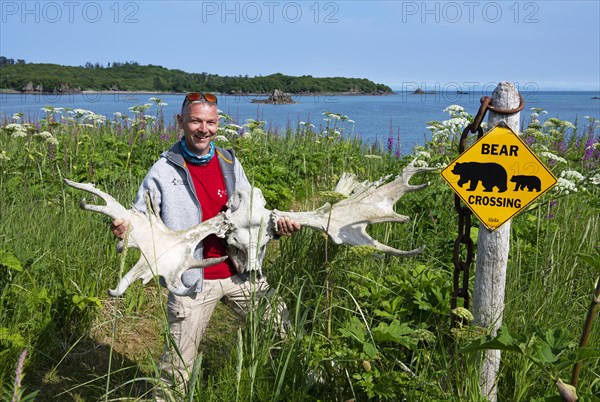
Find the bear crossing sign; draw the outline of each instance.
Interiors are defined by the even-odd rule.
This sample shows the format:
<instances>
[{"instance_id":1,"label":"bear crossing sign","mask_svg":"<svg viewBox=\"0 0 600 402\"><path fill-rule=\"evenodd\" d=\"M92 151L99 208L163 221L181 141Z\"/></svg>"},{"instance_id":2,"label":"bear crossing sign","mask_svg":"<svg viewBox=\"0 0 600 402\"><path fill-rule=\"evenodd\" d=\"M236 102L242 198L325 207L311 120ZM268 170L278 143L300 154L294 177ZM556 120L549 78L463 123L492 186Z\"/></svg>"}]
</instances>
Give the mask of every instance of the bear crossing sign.
<instances>
[{"instance_id":1,"label":"bear crossing sign","mask_svg":"<svg viewBox=\"0 0 600 402\"><path fill-rule=\"evenodd\" d=\"M494 230L510 219L556 184L557 180L521 139L508 126L498 125L479 139L468 149L441 171L441 175L484 225L490 230Z\"/></svg>"}]
</instances>

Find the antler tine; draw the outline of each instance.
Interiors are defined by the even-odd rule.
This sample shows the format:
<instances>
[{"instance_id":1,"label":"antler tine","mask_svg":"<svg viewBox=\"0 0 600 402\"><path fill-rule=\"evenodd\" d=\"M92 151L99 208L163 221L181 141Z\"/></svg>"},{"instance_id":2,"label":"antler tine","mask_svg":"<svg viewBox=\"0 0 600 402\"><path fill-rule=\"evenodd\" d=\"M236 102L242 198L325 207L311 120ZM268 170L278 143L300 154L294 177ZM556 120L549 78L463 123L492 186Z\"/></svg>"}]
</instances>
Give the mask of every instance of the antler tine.
<instances>
[{"instance_id":1,"label":"antler tine","mask_svg":"<svg viewBox=\"0 0 600 402\"><path fill-rule=\"evenodd\" d=\"M273 210L272 219L276 221L285 216L295 220L302 225L326 232L336 244L346 243L352 245L370 245L383 252L399 256L409 256L419 254L424 247L408 251L398 250L374 240L366 231L366 227L371 223L390 222L404 223L409 220L408 216L398 214L394 210L394 206L398 199L408 192L416 191L426 187L430 184L410 185L409 181L415 174L435 170L434 168L414 167L414 159L394 180L381 186L386 177L376 182L365 182L359 183L353 176L343 175L337 188L350 192L350 196L332 205L326 204L314 211L308 212L284 212Z\"/></svg>"},{"instance_id":2,"label":"antler tine","mask_svg":"<svg viewBox=\"0 0 600 402\"><path fill-rule=\"evenodd\" d=\"M114 219L122 218L128 215L128 212L118 201L108 194L98 189L92 183L80 183L74 182L65 178L64 181L67 185L77 189L82 190L95 195L106 201L106 205L87 204L83 198L81 200L79 205L83 209L104 214Z\"/></svg>"},{"instance_id":3,"label":"antler tine","mask_svg":"<svg viewBox=\"0 0 600 402\"><path fill-rule=\"evenodd\" d=\"M180 296L187 296L196 293L196 286L185 287L181 279L181 276L184 271L190 268L205 268L209 266L217 264L226 260L229 257L225 256L224 257L204 259L200 261L196 260L191 257L188 258L179 272L172 272L168 278L165 278L166 287L174 294ZM173 286L174 283L178 286Z\"/></svg>"},{"instance_id":4,"label":"antler tine","mask_svg":"<svg viewBox=\"0 0 600 402\"><path fill-rule=\"evenodd\" d=\"M387 202L391 199L391 207L403 196L407 193L420 190L427 187L430 183L426 183L418 185L411 185L409 182L412 177L417 174L436 170L435 168L425 167L415 167L414 164L417 159L413 159L394 180L380 187L373 193L364 195L364 197L376 197ZM381 180L372 184L377 186L383 181Z\"/></svg>"}]
</instances>

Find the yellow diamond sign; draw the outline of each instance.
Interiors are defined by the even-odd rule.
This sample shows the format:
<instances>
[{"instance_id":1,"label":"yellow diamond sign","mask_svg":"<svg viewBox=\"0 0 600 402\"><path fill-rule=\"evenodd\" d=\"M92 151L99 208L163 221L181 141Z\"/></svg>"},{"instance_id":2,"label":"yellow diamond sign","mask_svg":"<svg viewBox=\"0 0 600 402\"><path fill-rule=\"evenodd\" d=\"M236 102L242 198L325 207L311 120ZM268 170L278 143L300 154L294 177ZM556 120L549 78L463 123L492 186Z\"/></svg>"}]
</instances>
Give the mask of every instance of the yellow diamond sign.
<instances>
[{"instance_id":1,"label":"yellow diamond sign","mask_svg":"<svg viewBox=\"0 0 600 402\"><path fill-rule=\"evenodd\" d=\"M495 127L477 141L444 169L440 174L484 225L491 230L496 229L514 216L556 184L557 180L521 139L509 128L503 125Z\"/></svg>"}]
</instances>

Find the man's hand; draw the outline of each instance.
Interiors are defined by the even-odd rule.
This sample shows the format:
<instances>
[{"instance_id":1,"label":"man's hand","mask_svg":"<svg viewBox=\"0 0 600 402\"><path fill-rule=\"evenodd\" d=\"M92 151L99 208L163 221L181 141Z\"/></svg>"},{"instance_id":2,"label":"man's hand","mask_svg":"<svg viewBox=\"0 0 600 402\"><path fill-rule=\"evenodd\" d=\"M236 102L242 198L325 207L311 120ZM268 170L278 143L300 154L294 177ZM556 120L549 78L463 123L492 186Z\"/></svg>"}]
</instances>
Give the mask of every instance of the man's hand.
<instances>
[{"instance_id":1,"label":"man's hand","mask_svg":"<svg viewBox=\"0 0 600 402\"><path fill-rule=\"evenodd\" d=\"M294 233L301 229L301 225L297 222L292 220L287 217L282 217L277 223L277 234L281 236L290 236Z\"/></svg>"},{"instance_id":2,"label":"man's hand","mask_svg":"<svg viewBox=\"0 0 600 402\"><path fill-rule=\"evenodd\" d=\"M110 228L113 234L120 239L123 240L130 224L130 222L123 219L116 219L111 222Z\"/></svg>"}]
</instances>

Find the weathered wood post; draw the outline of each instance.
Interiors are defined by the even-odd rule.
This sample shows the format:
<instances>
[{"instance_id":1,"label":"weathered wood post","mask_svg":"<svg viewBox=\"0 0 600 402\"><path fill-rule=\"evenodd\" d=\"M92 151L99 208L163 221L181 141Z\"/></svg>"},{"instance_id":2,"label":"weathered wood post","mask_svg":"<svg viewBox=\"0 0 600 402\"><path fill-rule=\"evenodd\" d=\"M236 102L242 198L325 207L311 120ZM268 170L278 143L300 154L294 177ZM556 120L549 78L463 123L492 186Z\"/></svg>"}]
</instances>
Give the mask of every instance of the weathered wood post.
<instances>
[{"instance_id":1,"label":"weathered wood post","mask_svg":"<svg viewBox=\"0 0 600 402\"><path fill-rule=\"evenodd\" d=\"M509 220L494 231L490 231L481 223L479 228L473 299L473 312L475 324L489 329L494 336L502 323L503 316L507 265L509 248L511 221ZM496 376L500 366L501 354L499 350L488 350L483 353L483 360L480 373L480 387L483 395L493 402L497 400ZM517 108L521 102L518 91L513 84L501 81L493 92L491 106L500 109L508 110ZM501 122L505 122L515 133L519 133L520 123L520 112L511 115L499 114L490 111L488 118L488 128L494 127Z\"/></svg>"}]
</instances>

